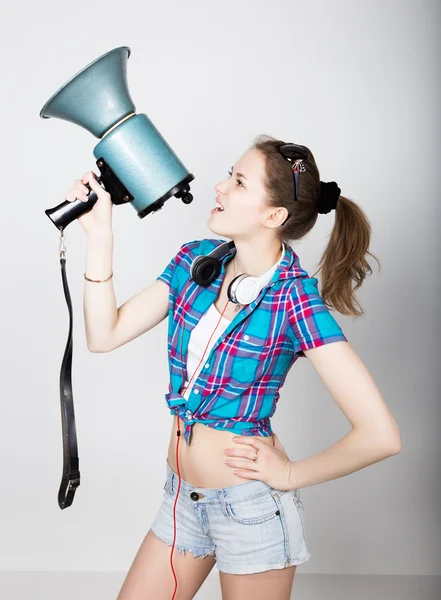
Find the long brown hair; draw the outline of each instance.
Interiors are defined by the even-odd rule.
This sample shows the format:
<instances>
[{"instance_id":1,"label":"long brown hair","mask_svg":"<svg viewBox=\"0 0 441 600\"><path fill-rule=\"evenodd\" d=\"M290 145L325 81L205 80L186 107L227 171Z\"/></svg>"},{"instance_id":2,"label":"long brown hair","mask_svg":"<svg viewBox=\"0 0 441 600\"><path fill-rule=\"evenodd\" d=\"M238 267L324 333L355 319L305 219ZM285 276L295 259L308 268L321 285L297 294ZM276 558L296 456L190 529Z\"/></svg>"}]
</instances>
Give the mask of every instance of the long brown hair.
<instances>
[{"instance_id":1,"label":"long brown hair","mask_svg":"<svg viewBox=\"0 0 441 600\"><path fill-rule=\"evenodd\" d=\"M329 309L335 309L344 315L361 316L364 311L354 292L360 287L366 276L373 273L365 255L373 256L381 270L380 261L368 250L371 236L371 224L363 210L353 200L341 195L337 203L333 228L326 248L321 258L318 271L322 270L320 295ZM267 205L274 207L285 207L291 216L286 223L275 230L278 239L288 244L292 241L300 240L313 228L318 216L318 202L320 191L320 174L311 151L307 148L308 156L305 161L306 171L299 174L298 202L294 200L294 187L291 165L279 152L278 146L286 142L267 135L258 135L251 147L260 151L265 159L265 171L263 180L267 193Z\"/></svg>"}]
</instances>

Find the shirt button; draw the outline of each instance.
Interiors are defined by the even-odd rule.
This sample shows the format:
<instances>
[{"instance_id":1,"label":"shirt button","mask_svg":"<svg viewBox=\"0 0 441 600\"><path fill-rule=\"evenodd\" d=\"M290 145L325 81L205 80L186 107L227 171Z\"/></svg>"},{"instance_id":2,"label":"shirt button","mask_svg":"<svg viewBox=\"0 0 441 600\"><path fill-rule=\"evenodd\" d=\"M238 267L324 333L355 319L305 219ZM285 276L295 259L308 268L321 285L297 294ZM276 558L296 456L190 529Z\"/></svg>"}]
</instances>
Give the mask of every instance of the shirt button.
<instances>
[{"instance_id":1,"label":"shirt button","mask_svg":"<svg viewBox=\"0 0 441 600\"><path fill-rule=\"evenodd\" d=\"M209 366L209 363L206 363L205 366L205 368L209 368L210 364Z\"/></svg>"},{"instance_id":2,"label":"shirt button","mask_svg":"<svg viewBox=\"0 0 441 600\"><path fill-rule=\"evenodd\" d=\"M249 340L249 336L245 334L244 336L244 340Z\"/></svg>"},{"instance_id":3,"label":"shirt button","mask_svg":"<svg viewBox=\"0 0 441 600\"><path fill-rule=\"evenodd\" d=\"M195 394L199 394L199 390L197 389L195 389L194 392Z\"/></svg>"}]
</instances>

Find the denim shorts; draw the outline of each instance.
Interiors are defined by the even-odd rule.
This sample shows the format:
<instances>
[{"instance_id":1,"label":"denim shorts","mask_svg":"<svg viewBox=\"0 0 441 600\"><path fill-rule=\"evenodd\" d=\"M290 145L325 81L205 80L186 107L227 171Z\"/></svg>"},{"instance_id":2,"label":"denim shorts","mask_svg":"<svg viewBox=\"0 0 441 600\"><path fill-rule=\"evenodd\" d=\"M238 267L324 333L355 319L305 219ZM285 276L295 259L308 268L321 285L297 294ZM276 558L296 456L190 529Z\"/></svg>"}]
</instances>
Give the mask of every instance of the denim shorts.
<instances>
[{"instance_id":1,"label":"denim shorts","mask_svg":"<svg viewBox=\"0 0 441 600\"><path fill-rule=\"evenodd\" d=\"M190 552L196 557L215 556L217 567L221 572L235 574L250 574L297 565L307 561L311 556L307 548L303 507L298 490L279 491L258 480L250 480L242 484L220 488L203 488L193 486L182 478L176 508L176 530L175 549L181 553ZM173 509L179 482L178 475L171 468L167 459L163 501L151 527L154 534L171 546L174 538L174 526Z\"/></svg>"}]
</instances>

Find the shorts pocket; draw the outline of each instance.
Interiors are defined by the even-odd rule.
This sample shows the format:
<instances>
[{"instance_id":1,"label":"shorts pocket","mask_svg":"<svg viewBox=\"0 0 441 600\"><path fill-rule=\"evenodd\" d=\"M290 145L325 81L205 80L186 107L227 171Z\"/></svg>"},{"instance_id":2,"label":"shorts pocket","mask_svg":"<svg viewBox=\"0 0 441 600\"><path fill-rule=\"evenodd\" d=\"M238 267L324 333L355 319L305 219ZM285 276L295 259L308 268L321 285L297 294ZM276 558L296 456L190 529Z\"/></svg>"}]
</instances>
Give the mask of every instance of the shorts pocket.
<instances>
[{"instance_id":1,"label":"shorts pocket","mask_svg":"<svg viewBox=\"0 0 441 600\"><path fill-rule=\"evenodd\" d=\"M236 522L246 525L253 525L263 523L277 517L279 513L277 502L269 491L265 491L264 493L251 499L237 500L230 502L226 502L226 509L230 518Z\"/></svg>"}]
</instances>

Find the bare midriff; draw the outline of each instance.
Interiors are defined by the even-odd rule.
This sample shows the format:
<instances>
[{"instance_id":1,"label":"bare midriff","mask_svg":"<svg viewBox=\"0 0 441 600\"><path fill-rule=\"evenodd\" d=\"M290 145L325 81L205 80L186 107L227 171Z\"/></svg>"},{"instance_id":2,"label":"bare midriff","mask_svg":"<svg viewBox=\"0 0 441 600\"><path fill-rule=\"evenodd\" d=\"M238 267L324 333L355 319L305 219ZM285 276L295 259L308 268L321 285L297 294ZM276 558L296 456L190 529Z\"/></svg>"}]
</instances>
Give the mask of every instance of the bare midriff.
<instances>
[{"instance_id":1,"label":"bare midriff","mask_svg":"<svg viewBox=\"0 0 441 600\"><path fill-rule=\"evenodd\" d=\"M232 438L237 436L230 431L217 430L202 423L193 423L189 446L187 445L183 436L185 423L180 419L181 434L179 444L179 467L181 478L196 487L213 488L221 488L245 483L252 480L239 477L233 473L234 468L224 463L226 459L233 459L224 453L225 449L238 448L249 450L251 456L255 456L255 450L251 446L234 442ZM219 294L214 303L220 318L223 312L223 318L232 321L243 306L230 301L225 309L228 299L227 292L228 286L233 276L231 272L231 263L227 263L226 274L222 283ZM176 462L178 416L173 416L173 423L169 445L167 462L174 472L178 473ZM256 436L258 440L271 446L274 444L273 437ZM251 468L254 462L249 458L240 457L241 459L249 461Z\"/></svg>"},{"instance_id":2,"label":"bare midriff","mask_svg":"<svg viewBox=\"0 0 441 600\"><path fill-rule=\"evenodd\" d=\"M225 464L225 460L233 458L223 454L227 448L238 448L249 450L252 457L255 453L253 447L232 441L235 433L215 429L201 423L193 423L190 445L187 445L183 436L184 430L184 422L180 418L181 435L179 441L179 453L178 457L180 474L181 478L196 487L213 488L221 488L245 483L250 480L239 477L233 473L234 467ZM176 462L177 440L177 427L178 417L173 415L173 423L168 452L167 462L174 472L178 473ZM273 436L268 437L256 436L260 442L273 446ZM242 458L248 462L252 468L253 460Z\"/></svg>"}]
</instances>

